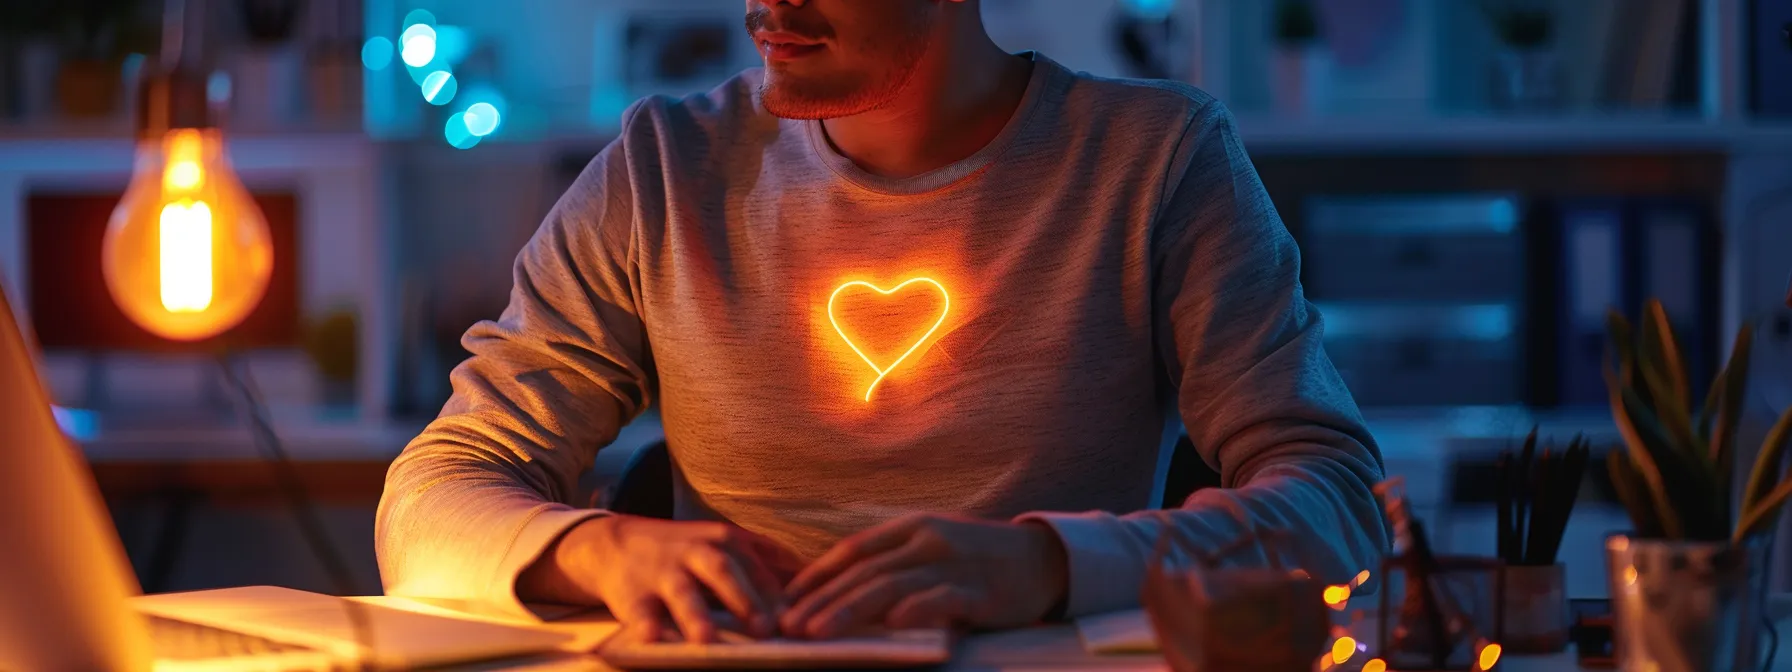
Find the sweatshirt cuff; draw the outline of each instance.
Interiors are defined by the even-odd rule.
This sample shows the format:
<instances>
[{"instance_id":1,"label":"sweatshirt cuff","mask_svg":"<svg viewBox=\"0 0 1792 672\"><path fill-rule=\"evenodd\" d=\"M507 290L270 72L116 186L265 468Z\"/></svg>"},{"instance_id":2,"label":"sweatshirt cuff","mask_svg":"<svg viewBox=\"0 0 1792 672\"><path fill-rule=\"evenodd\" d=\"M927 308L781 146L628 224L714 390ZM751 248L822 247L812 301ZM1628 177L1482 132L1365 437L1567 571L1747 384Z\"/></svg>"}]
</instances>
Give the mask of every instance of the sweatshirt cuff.
<instances>
[{"instance_id":1,"label":"sweatshirt cuff","mask_svg":"<svg viewBox=\"0 0 1792 672\"><path fill-rule=\"evenodd\" d=\"M1138 607L1148 558L1138 556L1122 522L1103 512L1073 513L1044 512L1024 514L1014 522L1038 522L1050 527L1058 536L1066 551L1068 575L1068 595L1064 617L1070 618Z\"/></svg>"},{"instance_id":2,"label":"sweatshirt cuff","mask_svg":"<svg viewBox=\"0 0 1792 672\"><path fill-rule=\"evenodd\" d=\"M589 509L575 509L558 503L545 506L524 523L497 567L492 581L488 582L488 593L482 602L499 610L501 615L540 620L518 597L516 591L517 580L547 549L573 527L587 520L607 515L608 511Z\"/></svg>"}]
</instances>

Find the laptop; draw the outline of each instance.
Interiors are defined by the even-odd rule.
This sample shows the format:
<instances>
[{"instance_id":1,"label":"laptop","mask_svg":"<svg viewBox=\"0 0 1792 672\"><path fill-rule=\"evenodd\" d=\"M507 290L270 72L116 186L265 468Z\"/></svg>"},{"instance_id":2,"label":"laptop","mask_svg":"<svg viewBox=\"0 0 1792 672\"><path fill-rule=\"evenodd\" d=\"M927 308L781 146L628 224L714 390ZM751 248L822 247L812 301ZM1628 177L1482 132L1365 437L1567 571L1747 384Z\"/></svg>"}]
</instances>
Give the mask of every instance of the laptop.
<instances>
[{"instance_id":1,"label":"laptop","mask_svg":"<svg viewBox=\"0 0 1792 672\"><path fill-rule=\"evenodd\" d=\"M415 613L319 594L266 586L138 597L139 585L83 457L56 425L34 364L34 347L26 341L4 292L0 288L0 670L302 670L358 668L404 669L549 652L572 638L567 633Z\"/></svg>"}]
</instances>

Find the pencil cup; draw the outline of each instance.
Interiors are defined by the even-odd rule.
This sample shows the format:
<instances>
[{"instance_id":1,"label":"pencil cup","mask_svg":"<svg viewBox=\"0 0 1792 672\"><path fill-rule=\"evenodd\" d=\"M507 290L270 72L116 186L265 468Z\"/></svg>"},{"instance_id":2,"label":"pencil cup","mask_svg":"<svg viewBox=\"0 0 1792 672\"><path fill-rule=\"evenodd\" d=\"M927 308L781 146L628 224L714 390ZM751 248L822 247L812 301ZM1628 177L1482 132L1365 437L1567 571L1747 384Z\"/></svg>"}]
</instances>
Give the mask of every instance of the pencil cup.
<instances>
[{"instance_id":1,"label":"pencil cup","mask_svg":"<svg viewBox=\"0 0 1792 672\"><path fill-rule=\"evenodd\" d=\"M1570 622L1568 604L1565 594L1565 566L1560 563L1550 565L1505 567L1502 629L1505 650L1514 654L1543 654L1561 652L1568 642Z\"/></svg>"}]
</instances>

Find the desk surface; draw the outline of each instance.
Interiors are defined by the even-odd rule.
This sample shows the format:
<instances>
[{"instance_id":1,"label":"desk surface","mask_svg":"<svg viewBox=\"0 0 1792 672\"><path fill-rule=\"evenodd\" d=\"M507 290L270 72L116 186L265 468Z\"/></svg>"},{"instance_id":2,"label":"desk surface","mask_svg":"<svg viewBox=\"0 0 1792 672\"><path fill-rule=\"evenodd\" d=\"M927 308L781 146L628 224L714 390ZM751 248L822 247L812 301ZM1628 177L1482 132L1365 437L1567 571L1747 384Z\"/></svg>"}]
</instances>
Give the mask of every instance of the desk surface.
<instances>
[{"instance_id":1,"label":"desk surface","mask_svg":"<svg viewBox=\"0 0 1792 672\"><path fill-rule=\"evenodd\" d=\"M957 644L952 662L940 669L955 672L1014 672L1032 670L1076 671L1137 670L1169 670L1161 658L1151 654L1099 655L1086 652L1073 625L1060 624L971 636ZM596 657L576 652L591 649L616 630L615 623L602 617L586 617L550 623L548 627L568 632L576 637L564 653L449 668L454 672L568 672L578 670L615 671ZM1513 656L1503 659L1500 668L1506 672L1577 672L1581 670L1572 654L1527 657ZM450 614L436 607L401 598L355 598L392 607ZM1785 597L1775 597L1769 613L1777 613L1781 632L1792 632L1792 601ZM1792 672L1792 655L1778 655L1771 670L1777 672Z\"/></svg>"}]
</instances>

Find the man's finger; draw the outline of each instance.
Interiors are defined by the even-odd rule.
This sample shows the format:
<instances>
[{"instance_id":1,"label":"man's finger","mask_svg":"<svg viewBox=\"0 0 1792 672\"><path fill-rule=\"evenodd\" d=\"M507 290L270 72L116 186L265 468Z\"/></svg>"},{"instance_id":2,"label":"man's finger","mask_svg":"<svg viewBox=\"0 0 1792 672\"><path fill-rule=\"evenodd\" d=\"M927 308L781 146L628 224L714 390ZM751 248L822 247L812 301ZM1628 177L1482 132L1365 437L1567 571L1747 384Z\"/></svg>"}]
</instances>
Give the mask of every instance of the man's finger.
<instances>
[{"instance_id":1,"label":"man's finger","mask_svg":"<svg viewBox=\"0 0 1792 672\"><path fill-rule=\"evenodd\" d=\"M649 643L661 641L673 630L659 601L649 596L643 596L635 599L619 600L610 605L611 610L623 627L616 636L622 641L641 643Z\"/></svg>"},{"instance_id":2,"label":"man's finger","mask_svg":"<svg viewBox=\"0 0 1792 672\"><path fill-rule=\"evenodd\" d=\"M835 637L864 626L882 623L891 608L906 596L938 585L942 578L934 568L917 568L881 575L866 582L822 608L806 622L804 631L807 637L822 639Z\"/></svg>"},{"instance_id":3,"label":"man's finger","mask_svg":"<svg viewBox=\"0 0 1792 672\"><path fill-rule=\"evenodd\" d=\"M695 554L686 560L687 567L695 577L710 589L730 612L736 616L753 637L762 638L772 636L775 625L771 619L772 610L768 599L733 555L719 549Z\"/></svg>"},{"instance_id":4,"label":"man's finger","mask_svg":"<svg viewBox=\"0 0 1792 672\"><path fill-rule=\"evenodd\" d=\"M889 613L884 625L892 629L919 628L938 628L949 627L965 618L966 600L962 591L950 585L942 584L904 597Z\"/></svg>"},{"instance_id":5,"label":"man's finger","mask_svg":"<svg viewBox=\"0 0 1792 672\"><path fill-rule=\"evenodd\" d=\"M922 547L917 538L911 538L908 542L888 552L866 558L838 573L828 582L800 597L780 619L780 624L786 633L806 633L809 620L834 601L883 574L890 573L911 567L921 561Z\"/></svg>"},{"instance_id":6,"label":"man's finger","mask_svg":"<svg viewBox=\"0 0 1792 672\"><path fill-rule=\"evenodd\" d=\"M898 548L910 538L912 530L919 526L923 518L911 516L888 522L853 535L841 541L804 569L792 580L786 591L792 600L801 600L810 592L863 559Z\"/></svg>"},{"instance_id":7,"label":"man's finger","mask_svg":"<svg viewBox=\"0 0 1792 672\"><path fill-rule=\"evenodd\" d=\"M688 577L670 582L660 590L660 596L682 634L685 641L695 643L711 643L716 641L716 629L710 617L705 599L692 581Z\"/></svg>"}]
</instances>

